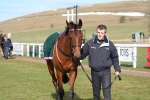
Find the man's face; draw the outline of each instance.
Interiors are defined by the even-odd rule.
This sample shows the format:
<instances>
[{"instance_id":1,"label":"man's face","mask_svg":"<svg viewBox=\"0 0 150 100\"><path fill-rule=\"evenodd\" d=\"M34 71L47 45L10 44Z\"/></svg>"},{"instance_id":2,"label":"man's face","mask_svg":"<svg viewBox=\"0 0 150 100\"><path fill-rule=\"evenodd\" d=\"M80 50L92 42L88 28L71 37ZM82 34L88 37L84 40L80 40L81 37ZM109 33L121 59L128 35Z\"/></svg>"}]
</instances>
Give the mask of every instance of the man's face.
<instances>
[{"instance_id":1,"label":"man's face","mask_svg":"<svg viewBox=\"0 0 150 100\"><path fill-rule=\"evenodd\" d=\"M97 32L96 32L99 40L103 40L105 35L106 35L106 30L105 29L99 30L101 29L97 29Z\"/></svg>"}]
</instances>

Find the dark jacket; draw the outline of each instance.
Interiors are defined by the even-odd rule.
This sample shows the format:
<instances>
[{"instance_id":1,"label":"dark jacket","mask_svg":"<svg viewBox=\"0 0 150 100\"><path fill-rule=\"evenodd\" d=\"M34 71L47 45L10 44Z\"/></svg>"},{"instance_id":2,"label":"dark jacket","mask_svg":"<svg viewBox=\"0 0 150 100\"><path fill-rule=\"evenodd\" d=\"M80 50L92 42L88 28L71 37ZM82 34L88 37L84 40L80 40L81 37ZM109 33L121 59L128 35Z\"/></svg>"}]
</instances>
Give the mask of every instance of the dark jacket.
<instances>
[{"instance_id":1,"label":"dark jacket","mask_svg":"<svg viewBox=\"0 0 150 100\"><path fill-rule=\"evenodd\" d=\"M8 40L5 40L3 45L5 46L3 47L9 47L9 48L13 47L11 39L7 39Z\"/></svg>"},{"instance_id":2,"label":"dark jacket","mask_svg":"<svg viewBox=\"0 0 150 100\"><path fill-rule=\"evenodd\" d=\"M83 59L87 56L89 56L89 66L95 71L101 71L107 69L109 69L113 64L114 66L115 71L119 71L120 72L121 70L119 64L118 55L117 50L112 41L111 41L105 36L104 40L102 41L100 41L97 37L96 35L94 38L90 40L86 43L85 44L82 48L81 51L81 59Z\"/></svg>"}]
</instances>

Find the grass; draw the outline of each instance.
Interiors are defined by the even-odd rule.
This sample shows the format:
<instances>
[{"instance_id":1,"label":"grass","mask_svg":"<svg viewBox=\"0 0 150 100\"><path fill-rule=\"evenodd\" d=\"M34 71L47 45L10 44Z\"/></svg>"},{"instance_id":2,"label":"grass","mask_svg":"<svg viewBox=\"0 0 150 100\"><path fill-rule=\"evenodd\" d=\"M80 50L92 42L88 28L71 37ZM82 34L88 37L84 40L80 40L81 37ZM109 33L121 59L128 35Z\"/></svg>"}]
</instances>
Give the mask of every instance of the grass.
<instances>
[{"instance_id":1,"label":"grass","mask_svg":"<svg viewBox=\"0 0 150 100\"><path fill-rule=\"evenodd\" d=\"M9 59L7 63L0 63L1 70L0 71L0 96L0 100L55 100L55 91L48 73L47 66L44 64L36 62L36 63L18 60L13 59ZM149 78L141 77L135 77L122 75L123 80L121 81L115 81L113 85L112 86L112 99L115 100L150 100L150 94L149 96L150 91L149 87L150 85ZM75 85L76 99L74 100L92 100L92 88L90 83L87 78L81 70L79 68L78 75ZM66 94L65 96L65 100L67 100L67 94L69 89L69 85L64 85L65 90Z\"/></svg>"}]
</instances>

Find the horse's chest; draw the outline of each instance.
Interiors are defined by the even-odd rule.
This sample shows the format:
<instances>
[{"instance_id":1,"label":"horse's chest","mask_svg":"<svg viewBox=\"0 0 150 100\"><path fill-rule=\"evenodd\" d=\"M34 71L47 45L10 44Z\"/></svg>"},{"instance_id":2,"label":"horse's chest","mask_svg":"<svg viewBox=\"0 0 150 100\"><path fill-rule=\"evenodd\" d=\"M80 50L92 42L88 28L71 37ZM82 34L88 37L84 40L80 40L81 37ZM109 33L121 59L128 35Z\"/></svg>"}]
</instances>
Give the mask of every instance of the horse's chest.
<instances>
[{"instance_id":1,"label":"horse's chest","mask_svg":"<svg viewBox=\"0 0 150 100\"><path fill-rule=\"evenodd\" d=\"M71 70L75 69L75 66L73 62L66 62L63 67L65 70Z\"/></svg>"}]
</instances>

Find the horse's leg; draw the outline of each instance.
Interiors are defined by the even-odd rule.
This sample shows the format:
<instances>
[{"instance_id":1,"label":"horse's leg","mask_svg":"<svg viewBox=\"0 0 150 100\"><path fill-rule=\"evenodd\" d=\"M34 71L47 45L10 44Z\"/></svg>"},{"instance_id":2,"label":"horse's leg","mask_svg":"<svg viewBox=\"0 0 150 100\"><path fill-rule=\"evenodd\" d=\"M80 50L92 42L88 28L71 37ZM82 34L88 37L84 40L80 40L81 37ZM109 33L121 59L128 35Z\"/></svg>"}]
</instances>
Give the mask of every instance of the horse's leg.
<instances>
[{"instance_id":1,"label":"horse's leg","mask_svg":"<svg viewBox=\"0 0 150 100\"><path fill-rule=\"evenodd\" d=\"M74 84L76 79L77 73L77 68L76 70L70 71L69 74L69 82L70 88L69 95L69 99L72 100L74 99Z\"/></svg>"},{"instance_id":2,"label":"horse's leg","mask_svg":"<svg viewBox=\"0 0 150 100\"><path fill-rule=\"evenodd\" d=\"M57 80L55 75L54 68L52 61L53 60L46 60L49 72L52 78L52 81L56 90L57 87Z\"/></svg>"},{"instance_id":3,"label":"horse's leg","mask_svg":"<svg viewBox=\"0 0 150 100\"><path fill-rule=\"evenodd\" d=\"M63 100L64 93L63 84L63 73L58 70L56 70L57 78L57 86L58 84L57 95L56 100Z\"/></svg>"}]
</instances>

